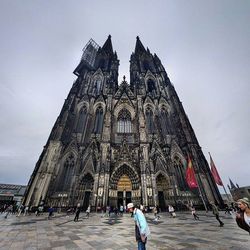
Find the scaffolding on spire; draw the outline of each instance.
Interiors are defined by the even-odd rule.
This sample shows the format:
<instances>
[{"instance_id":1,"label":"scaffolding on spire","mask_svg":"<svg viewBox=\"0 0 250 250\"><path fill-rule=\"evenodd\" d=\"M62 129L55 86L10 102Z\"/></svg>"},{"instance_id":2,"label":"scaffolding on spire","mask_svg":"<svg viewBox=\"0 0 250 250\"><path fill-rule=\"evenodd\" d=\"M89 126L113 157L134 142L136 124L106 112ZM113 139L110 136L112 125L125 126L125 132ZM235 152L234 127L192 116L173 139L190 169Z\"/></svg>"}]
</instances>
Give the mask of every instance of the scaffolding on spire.
<instances>
[{"instance_id":1,"label":"scaffolding on spire","mask_svg":"<svg viewBox=\"0 0 250 250\"><path fill-rule=\"evenodd\" d=\"M94 65L97 52L100 47L95 41L91 38L87 44L85 46L82 51L83 51L83 54L81 58L81 62L84 61L88 63L89 65L93 67Z\"/></svg>"}]
</instances>

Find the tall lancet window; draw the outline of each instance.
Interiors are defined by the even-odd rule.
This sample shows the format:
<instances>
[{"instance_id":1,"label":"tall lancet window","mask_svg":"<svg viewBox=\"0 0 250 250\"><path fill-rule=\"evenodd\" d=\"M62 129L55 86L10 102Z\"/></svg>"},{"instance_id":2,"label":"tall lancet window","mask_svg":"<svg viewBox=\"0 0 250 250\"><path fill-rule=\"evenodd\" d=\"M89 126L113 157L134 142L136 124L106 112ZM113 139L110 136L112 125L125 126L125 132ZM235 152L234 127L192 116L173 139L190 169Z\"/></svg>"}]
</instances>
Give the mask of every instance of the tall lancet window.
<instances>
[{"instance_id":1,"label":"tall lancet window","mask_svg":"<svg viewBox=\"0 0 250 250\"><path fill-rule=\"evenodd\" d=\"M118 125L117 132L120 133L132 133L132 131L131 116L128 110L124 109L122 109L119 114L118 117Z\"/></svg>"},{"instance_id":2,"label":"tall lancet window","mask_svg":"<svg viewBox=\"0 0 250 250\"><path fill-rule=\"evenodd\" d=\"M187 186L185 176L185 169L183 165L179 159L177 158L175 158L174 162L174 166L175 174L177 182L177 185L181 191L187 190Z\"/></svg>"},{"instance_id":3,"label":"tall lancet window","mask_svg":"<svg viewBox=\"0 0 250 250\"><path fill-rule=\"evenodd\" d=\"M86 127L87 115L87 107L85 106L83 107L82 107L79 113L79 116L76 128L76 132L79 133L84 133L85 127Z\"/></svg>"},{"instance_id":4,"label":"tall lancet window","mask_svg":"<svg viewBox=\"0 0 250 250\"><path fill-rule=\"evenodd\" d=\"M97 79L96 82L96 91L99 96L101 89L101 79Z\"/></svg>"},{"instance_id":5,"label":"tall lancet window","mask_svg":"<svg viewBox=\"0 0 250 250\"><path fill-rule=\"evenodd\" d=\"M161 111L161 127L163 134L169 134L171 133L171 129L170 118L168 113L164 107L163 107Z\"/></svg>"},{"instance_id":6,"label":"tall lancet window","mask_svg":"<svg viewBox=\"0 0 250 250\"><path fill-rule=\"evenodd\" d=\"M151 79L150 78L147 82L147 86L148 92L154 95L156 95L156 87L155 82Z\"/></svg>"},{"instance_id":7,"label":"tall lancet window","mask_svg":"<svg viewBox=\"0 0 250 250\"><path fill-rule=\"evenodd\" d=\"M148 132L151 134L155 132L154 120L153 113L151 109L147 108L146 111L146 121Z\"/></svg>"},{"instance_id":8,"label":"tall lancet window","mask_svg":"<svg viewBox=\"0 0 250 250\"><path fill-rule=\"evenodd\" d=\"M100 134L102 132L103 122L103 109L100 107L98 107L96 111L95 121L94 132L95 133Z\"/></svg>"},{"instance_id":9,"label":"tall lancet window","mask_svg":"<svg viewBox=\"0 0 250 250\"><path fill-rule=\"evenodd\" d=\"M99 95L101 91L101 88L102 82L100 78L99 78L94 81L93 92L94 94Z\"/></svg>"},{"instance_id":10,"label":"tall lancet window","mask_svg":"<svg viewBox=\"0 0 250 250\"><path fill-rule=\"evenodd\" d=\"M66 160L64 164L63 171L60 179L59 186L59 190L62 191L69 191L70 186L73 178L74 170L75 160L73 155L71 154Z\"/></svg>"}]
</instances>

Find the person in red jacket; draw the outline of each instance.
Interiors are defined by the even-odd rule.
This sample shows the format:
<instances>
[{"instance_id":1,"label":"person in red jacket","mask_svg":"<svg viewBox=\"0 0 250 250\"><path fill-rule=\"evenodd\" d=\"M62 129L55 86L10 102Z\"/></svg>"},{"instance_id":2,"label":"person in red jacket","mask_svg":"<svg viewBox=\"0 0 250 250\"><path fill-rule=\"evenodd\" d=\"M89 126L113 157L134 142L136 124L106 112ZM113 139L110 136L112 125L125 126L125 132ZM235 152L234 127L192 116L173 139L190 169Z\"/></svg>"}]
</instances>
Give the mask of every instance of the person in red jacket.
<instances>
[{"instance_id":1,"label":"person in red jacket","mask_svg":"<svg viewBox=\"0 0 250 250\"><path fill-rule=\"evenodd\" d=\"M239 227L247 231L250 235L250 202L248 198L242 198L237 201L237 204L240 210L237 214L236 217L236 221Z\"/></svg>"}]
</instances>

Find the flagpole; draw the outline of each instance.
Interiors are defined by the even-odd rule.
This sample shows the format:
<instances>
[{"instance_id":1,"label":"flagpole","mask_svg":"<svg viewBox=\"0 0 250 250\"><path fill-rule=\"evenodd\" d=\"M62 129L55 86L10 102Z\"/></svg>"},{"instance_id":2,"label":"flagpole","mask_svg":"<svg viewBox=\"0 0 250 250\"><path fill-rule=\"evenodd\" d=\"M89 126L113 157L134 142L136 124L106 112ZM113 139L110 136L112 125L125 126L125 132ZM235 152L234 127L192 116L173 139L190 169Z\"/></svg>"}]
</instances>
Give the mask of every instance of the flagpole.
<instances>
[{"instance_id":1,"label":"flagpole","mask_svg":"<svg viewBox=\"0 0 250 250\"><path fill-rule=\"evenodd\" d=\"M222 181L221 179L221 181L222 185L228 200L229 202L230 200L230 198L228 194ZM210 152L208 152L210 157L210 159L212 159ZM210 166L211 164L211 160L210 161Z\"/></svg>"},{"instance_id":2,"label":"flagpole","mask_svg":"<svg viewBox=\"0 0 250 250\"><path fill-rule=\"evenodd\" d=\"M208 212L208 208L207 207L202 193L200 187L201 180L199 175L197 172L198 179L198 183L197 184L200 195L201 198L205 208L206 212Z\"/></svg>"},{"instance_id":3,"label":"flagpole","mask_svg":"<svg viewBox=\"0 0 250 250\"><path fill-rule=\"evenodd\" d=\"M201 191L199 183L200 183L200 179L198 182L198 188L200 195L201 198L206 211L207 213L208 211L208 210L205 202ZM197 173L197 175L198 175L198 174Z\"/></svg>"},{"instance_id":4,"label":"flagpole","mask_svg":"<svg viewBox=\"0 0 250 250\"><path fill-rule=\"evenodd\" d=\"M197 181L197 185L200 197L201 197L203 204L205 208L206 212L208 212L208 210L205 202L204 199L203 195L200 188L200 182L201 182L199 174L197 172L197 174L199 178L198 179L200 180ZM190 160L191 162L191 159L188 153L188 157ZM195 174L194 168L193 166L193 170Z\"/></svg>"}]
</instances>

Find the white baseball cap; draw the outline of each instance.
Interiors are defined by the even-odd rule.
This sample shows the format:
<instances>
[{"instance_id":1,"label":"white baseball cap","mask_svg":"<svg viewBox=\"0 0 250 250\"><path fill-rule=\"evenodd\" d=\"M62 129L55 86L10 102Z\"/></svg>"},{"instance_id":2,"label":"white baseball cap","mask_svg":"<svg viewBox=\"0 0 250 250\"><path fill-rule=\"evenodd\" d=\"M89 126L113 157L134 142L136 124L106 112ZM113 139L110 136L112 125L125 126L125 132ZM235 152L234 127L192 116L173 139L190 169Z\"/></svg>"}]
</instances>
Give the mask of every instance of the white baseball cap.
<instances>
[{"instance_id":1,"label":"white baseball cap","mask_svg":"<svg viewBox=\"0 0 250 250\"><path fill-rule=\"evenodd\" d=\"M130 209L128 208L133 208L134 207L133 203L128 203L127 208Z\"/></svg>"}]
</instances>

